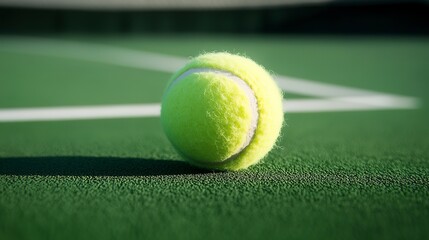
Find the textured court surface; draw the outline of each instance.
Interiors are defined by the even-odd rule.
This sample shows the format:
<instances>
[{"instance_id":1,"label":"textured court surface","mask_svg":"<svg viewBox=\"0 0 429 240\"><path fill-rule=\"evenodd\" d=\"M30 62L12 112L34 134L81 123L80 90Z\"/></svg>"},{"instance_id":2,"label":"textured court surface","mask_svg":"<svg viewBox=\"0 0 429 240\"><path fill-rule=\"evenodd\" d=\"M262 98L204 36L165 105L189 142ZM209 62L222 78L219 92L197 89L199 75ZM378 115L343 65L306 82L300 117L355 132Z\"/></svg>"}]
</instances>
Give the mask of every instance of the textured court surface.
<instances>
[{"instance_id":1,"label":"textured court surface","mask_svg":"<svg viewBox=\"0 0 429 240\"><path fill-rule=\"evenodd\" d=\"M98 37L78 36L62 37L68 41L100 44L140 51L146 51L186 58L205 51L222 50L246 54L277 74L331 84L411 97L420 102L416 109L405 109L292 113L284 115L287 123L276 148L258 165L242 172L226 173L201 171L181 161L163 134L157 117L56 121L0 122L0 239L140 239L144 238L181 239L427 239L429 235L429 112L427 105L429 43L427 38L303 37L221 37L192 35L188 36L118 36ZM0 110L27 108L159 103L163 89L170 75L165 71L142 69L74 58L39 54L0 46ZM285 101L311 98L303 94L285 93ZM59 39L54 36L44 36L49 39Z\"/></svg>"}]
</instances>

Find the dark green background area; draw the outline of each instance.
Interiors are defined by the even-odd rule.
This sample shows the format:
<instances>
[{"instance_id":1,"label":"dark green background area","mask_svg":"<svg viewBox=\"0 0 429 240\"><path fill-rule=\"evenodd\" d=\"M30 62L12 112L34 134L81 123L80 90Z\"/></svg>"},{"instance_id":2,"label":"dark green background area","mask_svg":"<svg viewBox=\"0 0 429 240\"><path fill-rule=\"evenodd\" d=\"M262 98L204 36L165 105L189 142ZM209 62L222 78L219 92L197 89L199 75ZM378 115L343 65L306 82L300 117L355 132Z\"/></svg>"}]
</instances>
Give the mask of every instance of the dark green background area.
<instances>
[{"instance_id":1,"label":"dark green background area","mask_svg":"<svg viewBox=\"0 0 429 240\"><path fill-rule=\"evenodd\" d=\"M140 239L144 238L183 239L427 239L429 235L429 117L427 104L429 46L427 38L393 37L305 37L301 36L251 37L196 35L167 36L159 35L117 36L74 36L63 36L65 40L96 43L188 57L204 51L225 50L246 54L276 73L323 82L415 97L422 102L417 110L392 110L320 113L285 113L286 125L275 149L258 165L244 171L230 173L205 171L190 166L179 157L163 134L158 118L147 118L7 123L0 123L0 239ZM2 50L0 54L0 108L143 103L157 103L170 74L90 62L28 54ZM307 97L285 93L286 99Z\"/></svg>"},{"instance_id":2,"label":"dark green background area","mask_svg":"<svg viewBox=\"0 0 429 240\"><path fill-rule=\"evenodd\" d=\"M137 6L123 9L108 8L109 5L98 8L50 8L47 4L40 8L32 8L28 6L15 7L9 6L0 6L0 33L14 34L67 33L77 33L102 34L110 33L133 34L150 33L161 34L182 33L273 34L344 34L359 35L363 34L382 35L401 35L406 34L428 36L429 12L429 5L427 0L374 0L370 1L354 0L333 0L311 5L313 1L293 2L296 4L288 4L259 7L209 8L175 8L180 2L173 4L170 8L154 9Z\"/></svg>"}]
</instances>

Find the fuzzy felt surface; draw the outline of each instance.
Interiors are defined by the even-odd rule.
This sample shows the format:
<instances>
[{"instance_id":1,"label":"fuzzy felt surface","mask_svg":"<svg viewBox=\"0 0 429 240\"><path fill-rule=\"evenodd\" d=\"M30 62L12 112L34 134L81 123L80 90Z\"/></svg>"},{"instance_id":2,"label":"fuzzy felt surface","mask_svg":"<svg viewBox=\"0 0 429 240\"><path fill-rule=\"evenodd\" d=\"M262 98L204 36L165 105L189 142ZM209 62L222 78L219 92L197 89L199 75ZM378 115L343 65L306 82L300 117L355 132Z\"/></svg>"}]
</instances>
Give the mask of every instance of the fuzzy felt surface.
<instances>
[{"instance_id":1,"label":"fuzzy felt surface","mask_svg":"<svg viewBox=\"0 0 429 240\"><path fill-rule=\"evenodd\" d=\"M249 100L243 90L234 82L221 75L214 73L204 72L206 73L195 73L188 76L168 90L163 102L162 115L163 115L162 122L167 136L178 151L185 157L193 161L205 164L215 163L224 161L240 150L246 139L252 113L249 107Z\"/></svg>"},{"instance_id":2,"label":"fuzzy felt surface","mask_svg":"<svg viewBox=\"0 0 429 240\"><path fill-rule=\"evenodd\" d=\"M222 170L236 170L245 169L254 164L258 163L273 147L279 135L283 122L282 99L281 93L269 74L265 69L248 58L224 52L203 54L193 59L183 68L173 75L172 82L189 69L200 68L207 68L226 71L238 76L252 89L257 100L258 112L258 121L253 137L248 146L232 158L230 158L244 142L250 122L250 112L248 100L244 92L234 82L212 73L206 73L192 74L170 88L164 93L161 115L161 119L165 132L172 143L181 155L196 165L206 168Z\"/></svg>"}]
</instances>

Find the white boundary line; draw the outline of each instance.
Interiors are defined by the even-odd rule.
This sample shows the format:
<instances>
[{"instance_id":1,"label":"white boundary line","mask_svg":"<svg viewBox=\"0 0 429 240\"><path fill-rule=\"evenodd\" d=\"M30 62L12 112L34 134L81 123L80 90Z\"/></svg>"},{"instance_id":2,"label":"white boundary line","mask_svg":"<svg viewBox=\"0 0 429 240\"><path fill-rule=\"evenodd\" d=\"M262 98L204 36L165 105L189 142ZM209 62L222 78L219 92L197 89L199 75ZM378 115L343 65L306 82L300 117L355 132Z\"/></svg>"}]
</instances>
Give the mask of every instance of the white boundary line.
<instances>
[{"instance_id":1,"label":"white boundary line","mask_svg":"<svg viewBox=\"0 0 429 240\"><path fill-rule=\"evenodd\" d=\"M53 107L35 108L26 108L4 109L0 110L0 122L14 122L37 121L49 121L72 120L106 119L125 118L159 117L161 108L160 104L125 104L123 105L82 106ZM283 107L285 112L292 113L308 113L321 112L344 111L372 110L389 109L408 109L408 106L391 106L390 108L385 106L369 106L365 104L341 101L333 99L296 99L285 101Z\"/></svg>"},{"instance_id":2,"label":"white boundary line","mask_svg":"<svg viewBox=\"0 0 429 240\"><path fill-rule=\"evenodd\" d=\"M104 45L96 44L38 38L8 37L0 37L0 51L15 52L81 60L134 68L151 70L172 73L188 62L186 58ZM284 102L284 110L289 113L340 111L375 110L390 109L413 109L418 107L418 102L415 98L353 88L277 75L276 80L283 91L317 97L312 99L292 99ZM29 121L65 120L108 118L149 117L159 116L160 108L159 104L130 104L124 105L82 106L33 108L0 109L0 122Z\"/></svg>"}]
</instances>

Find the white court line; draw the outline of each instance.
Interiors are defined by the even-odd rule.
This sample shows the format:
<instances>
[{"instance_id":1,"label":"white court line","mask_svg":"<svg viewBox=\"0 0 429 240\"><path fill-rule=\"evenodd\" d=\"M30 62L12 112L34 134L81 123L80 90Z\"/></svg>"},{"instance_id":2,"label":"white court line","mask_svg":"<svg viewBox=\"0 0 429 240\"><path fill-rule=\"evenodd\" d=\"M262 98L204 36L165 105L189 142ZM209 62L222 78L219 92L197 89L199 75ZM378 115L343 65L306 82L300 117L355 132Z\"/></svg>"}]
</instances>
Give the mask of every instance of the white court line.
<instances>
[{"instance_id":1,"label":"white court line","mask_svg":"<svg viewBox=\"0 0 429 240\"><path fill-rule=\"evenodd\" d=\"M142 69L146 69L170 73L179 70L189 59L174 56L149 52L99 44L78 42L62 40L26 37L8 37L2 36L0 39L0 51L16 52L26 54L32 54L62 58L66 58L78 60L82 60L113 65Z\"/></svg>"},{"instance_id":2,"label":"white court line","mask_svg":"<svg viewBox=\"0 0 429 240\"><path fill-rule=\"evenodd\" d=\"M0 109L0 122L14 122L37 121L51 121L74 120L104 119L146 117L159 117L161 106L156 104L135 104L113 105L91 106L76 106L58 107L24 108ZM284 111L290 113L306 113L321 112L344 111L370 110L391 109L408 109L409 105L399 106L393 105L387 106L385 105L381 106L373 105L369 106L358 102L353 102L339 101L335 99L291 99L283 102Z\"/></svg>"},{"instance_id":3,"label":"white court line","mask_svg":"<svg viewBox=\"0 0 429 240\"><path fill-rule=\"evenodd\" d=\"M88 119L121 118L144 117L156 117L160 115L160 104L129 104L125 105L113 105L91 106L79 106L57 107L26 108L0 109L0 122L9 122L32 121L47 121L70 120Z\"/></svg>"},{"instance_id":4,"label":"white court line","mask_svg":"<svg viewBox=\"0 0 429 240\"><path fill-rule=\"evenodd\" d=\"M413 101L407 102L402 102L399 104L393 103L395 102L387 103L382 105L378 103L365 104L358 101L354 101L357 99L346 99L333 98L329 99L299 99L287 100L283 102L283 108L284 112L291 113L313 113L317 112L356 111L380 110L395 109L410 109L417 104Z\"/></svg>"},{"instance_id":5,"label":"white court line","mask_svg":"<svg viewBox=\"0 0 429 240\"><path fill-rule=\"evenodd\" d=\"M97 44L38 38L16 37L0 37L0 51L18 52L25 54L33 54L89 61L133 68L152 70L171 73L183 66L189 59L168 55ZM274 77L283 91L317 97L317 99L292 99L284 102L284 111L289 112L314 112L337 111L375 110L388 109L413 109L418 107L418 102L415 98L346 87L278 75ZM23 121L66 120L108 118L143 117L152 117L159 116L159 104L132 104L127 105L86 106L66 107L7 109L0 109L0 122Z\"/></svg>"},{"instance_id":6,"label":"white court line","mask_svg":"<svg viewBox=\"0 0 429 240\"><path fill-rule=\"evenodd\" d=\"M323 83L291 77L278 75L274 77L280 88L286 92L296 93L309 96L320 97L334 97L357 96L361 96L380 95L381 93L377 92L348 87L344 87L332 84Z\"/></svg>"}]
</instances>

